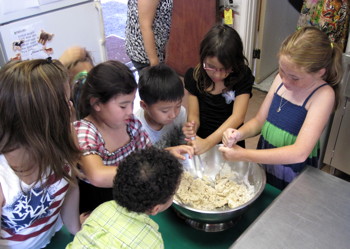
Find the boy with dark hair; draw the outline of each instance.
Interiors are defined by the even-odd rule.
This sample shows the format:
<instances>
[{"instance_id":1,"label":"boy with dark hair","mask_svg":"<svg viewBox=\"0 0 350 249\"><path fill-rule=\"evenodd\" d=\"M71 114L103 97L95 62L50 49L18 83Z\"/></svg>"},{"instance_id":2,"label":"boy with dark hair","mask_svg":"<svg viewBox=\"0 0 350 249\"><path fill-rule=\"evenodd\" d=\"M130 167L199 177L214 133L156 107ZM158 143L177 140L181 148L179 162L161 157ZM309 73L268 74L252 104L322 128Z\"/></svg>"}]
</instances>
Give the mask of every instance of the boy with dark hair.
<instances>
[{"instance_id":1,"label":"boy with dark hair","mask_svg":"<svg viewBox=\"0 0 350 249\"><path fill-rule=\"evenodd\" d=\"M185 144L184 136L182 132L182 126L187 120L185 108L181 105L184 94L184 86L180 78L174 70L164 64L160 64L155 66L147 68L143 70L139 80L138 86L140 98L141 99L140 104L141 108L134 114L142 123L144 129L145 129L154 145L159 148L164 148L181 144Z\"/></svg>"},{"instance_id":2,"label":"boy with dark hair","mask_svg":"<svg viewBox=\"0 0 350 249\"><path fill-rule=\"evenodd\" d=\"M182 171L182 166L177 159L168 152L154 147L150 147L139 151L134 152L120 163L117 171L117 175L114 180L113 192L114 200L102 204L94 210L83 224L81 231L77 233L73 241L67 247L67 249L74 248L138 248L142 249L151 248L164 248L163 241L161 235L158 231L158 225L147 216L154 215L167 209L172 203L173 197L179 184Z\"/></svg>"}]
</instances>

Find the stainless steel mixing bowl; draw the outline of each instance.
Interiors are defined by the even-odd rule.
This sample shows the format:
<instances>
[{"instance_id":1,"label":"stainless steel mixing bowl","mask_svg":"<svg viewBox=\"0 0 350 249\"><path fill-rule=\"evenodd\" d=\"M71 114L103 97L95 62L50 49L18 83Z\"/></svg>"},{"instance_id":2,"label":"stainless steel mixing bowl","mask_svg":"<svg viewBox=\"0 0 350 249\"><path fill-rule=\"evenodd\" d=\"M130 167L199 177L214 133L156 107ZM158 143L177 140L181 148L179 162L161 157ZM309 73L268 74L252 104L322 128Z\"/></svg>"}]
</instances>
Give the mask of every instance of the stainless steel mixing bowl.
<instances>
[{"instance_id":1,"label":"stainless steel mixing bowl","mask_svg":"<svg viewBox=\"0 0 350 249\"><path fill-rule=\"evenodd\" d=\"M264 171L259 164L248 162L228 162L224 160L218 149L219 144L200 156L204 165L204 175L208 175L210 177L214 177L224 165L228 165L233 171L238 173L238 177L234 180L239 183L246 181L248 181L250 185L254 185L254 197L247 202L235 208L225 208L222 210L209 211L196 209L174 200L172 205L180 217L184 218L186 222L196 229L212 232L221 231L233 226L235 222L260 195L264 189L266 182L266 176ZM194 159L188 159L183 164L185 169L193 173L194 165L195 164L199 165L199 159L195 156Z\"/></svg>"}]
</instances>

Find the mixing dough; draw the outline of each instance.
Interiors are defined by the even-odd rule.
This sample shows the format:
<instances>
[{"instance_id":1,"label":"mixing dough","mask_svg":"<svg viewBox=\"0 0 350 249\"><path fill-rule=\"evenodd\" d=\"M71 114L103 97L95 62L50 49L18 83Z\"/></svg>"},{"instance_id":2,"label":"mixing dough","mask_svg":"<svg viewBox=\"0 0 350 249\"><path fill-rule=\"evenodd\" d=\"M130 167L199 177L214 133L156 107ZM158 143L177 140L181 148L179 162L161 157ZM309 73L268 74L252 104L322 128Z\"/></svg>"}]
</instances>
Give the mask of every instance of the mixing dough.
<instances>
[{"instance_id":1,"label":"mixing dough","mask_svg":"<svg viewBox=\"0 0 350 249\"><path fill-rule=\"evenodd\" d=\"M228 208L234 208L248 202L254 195L254 186L250 185L246 180L239 184L233 180L238 178L238 174L231 171L230 167L226 166L216 176L214 180L206 176L202 178L194 178L189 172L185 171L182 177L179 188L174 198L179 202L191 207L202 210L224 210Z\"/></svg>"}]
</instances>

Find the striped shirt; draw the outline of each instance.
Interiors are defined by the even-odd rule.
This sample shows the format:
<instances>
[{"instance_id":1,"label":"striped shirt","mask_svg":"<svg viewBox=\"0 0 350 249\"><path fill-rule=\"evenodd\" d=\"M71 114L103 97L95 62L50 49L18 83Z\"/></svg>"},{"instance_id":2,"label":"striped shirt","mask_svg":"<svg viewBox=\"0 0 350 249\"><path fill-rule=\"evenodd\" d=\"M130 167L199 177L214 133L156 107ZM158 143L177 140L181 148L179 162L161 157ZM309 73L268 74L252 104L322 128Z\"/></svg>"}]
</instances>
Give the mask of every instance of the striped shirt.
<instances>
[{"instance_id":1,"label":"striped shirt","mask_svg":"<svg viewBox=\"0 0 350 249\"><path fill-rule=\"evenodd\" d=\"M20 180L13 170L10 167L4 155L0 155L0 182L5 202L1 212L1 231L0 248L25 249L36 249L45 247L50 242L51 238L62 226L62 221L60 216L60 212L64 199L69 187L69 183L63 179L58 179L52 175L43 177L43 181L36 184L28 185ZM67 171L71 170L67 165Z\"/></svg>"},{"instance_id":2,"label":"striped shirt","mask_svg":"<svg viewBox=\"0 0 350 249\"><path fill-rule=\"evenodd\" d=\"M164 248L163 239L158 229L158 225L144 213L139 213L131 212L120 206L114 201L110 201L102 204L94 210L84 223L81 231L78 232L71 243L65 249L80 248L103 248L107 249L112 248L152 249L160 249Z\"/></svg>"}]
</instances>

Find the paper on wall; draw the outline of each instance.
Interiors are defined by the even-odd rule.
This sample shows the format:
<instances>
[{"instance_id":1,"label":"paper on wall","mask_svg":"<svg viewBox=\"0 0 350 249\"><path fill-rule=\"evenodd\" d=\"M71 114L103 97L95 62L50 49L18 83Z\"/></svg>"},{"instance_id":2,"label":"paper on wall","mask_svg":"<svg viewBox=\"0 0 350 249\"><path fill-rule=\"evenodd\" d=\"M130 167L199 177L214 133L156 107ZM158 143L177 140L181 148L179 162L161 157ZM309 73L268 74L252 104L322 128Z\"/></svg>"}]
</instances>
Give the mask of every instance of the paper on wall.
<instances>
[{"instance_id":1,"label":"paper on wall","mask_svg":"<svg viewBox=\"0 0 350 249\"><path fill-rule=\"evenodd\" d=\"M44 58L48 57L47 49L44 45L38 42L38 39L41 32L42 22L38 22L28 25L19 27L11 30L11 39L13 42L13 49L15 56L18 59L26 60L27 59L31 59Z\"/></svg>"}]
</instances>

